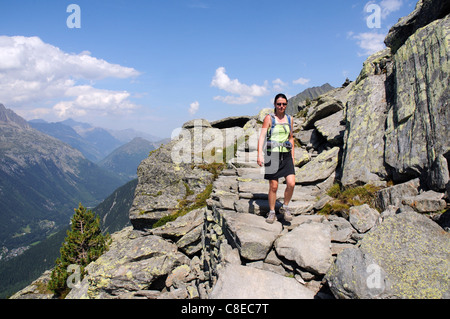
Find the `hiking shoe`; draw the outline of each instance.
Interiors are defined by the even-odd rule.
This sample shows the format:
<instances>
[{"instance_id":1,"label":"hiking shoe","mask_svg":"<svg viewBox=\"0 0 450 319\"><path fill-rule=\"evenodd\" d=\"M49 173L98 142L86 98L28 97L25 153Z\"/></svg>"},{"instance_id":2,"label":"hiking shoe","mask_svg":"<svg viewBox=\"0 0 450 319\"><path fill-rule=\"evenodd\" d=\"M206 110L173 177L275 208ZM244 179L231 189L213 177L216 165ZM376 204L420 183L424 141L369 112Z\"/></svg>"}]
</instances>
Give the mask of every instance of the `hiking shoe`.
<instances>
[{"instance_id":1,"label":"hiking shoe","mask_svg":"<svg viewBox=\"0 0 450 319\"><path fill-rule=\"evenodd\" d=\"M287 208L281 207L280 209L280 213L283 214L284 219L288 222L292 221L293 217L292 218L292 214L289 207Z\"/></svg>"},{"instance_id":2,"label":"hiking shoe","mask_svg":"<svg viewBox=\"0 0 450 319\"><path fill-rule=\"evenodd\" d=\"M276 213L274 212L269 212L269 214L267 218L266 217L266 222L270 224L273 224L277 218L276 215Z\"/></svg>"}]
</instances>

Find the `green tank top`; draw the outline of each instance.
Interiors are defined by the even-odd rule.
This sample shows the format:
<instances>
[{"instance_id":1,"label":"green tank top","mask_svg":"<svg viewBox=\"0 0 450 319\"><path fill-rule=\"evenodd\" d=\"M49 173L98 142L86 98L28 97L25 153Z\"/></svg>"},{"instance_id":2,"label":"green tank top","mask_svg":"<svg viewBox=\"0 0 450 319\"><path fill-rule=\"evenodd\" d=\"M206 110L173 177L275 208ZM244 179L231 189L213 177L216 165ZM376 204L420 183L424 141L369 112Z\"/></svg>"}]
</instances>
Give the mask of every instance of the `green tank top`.
<instances>
[{"instance_id":1,"label":"green tank top","mask_svg":"<svg viewBox=\"0 0 450 319\"><path fill-rule=\"evenodd\" d=\"M283 143L289 140L290 134L290 126L288 122L284 123L278 123L278 122L275 116L275 126L272 132L272 136L271 136L270 140L273 141L280 143ZM268 148L268 151L274 152L278 152L283 153L290 152L290 150L285 147L280 146L272 149Z\"/></svg>"}]
</instances>

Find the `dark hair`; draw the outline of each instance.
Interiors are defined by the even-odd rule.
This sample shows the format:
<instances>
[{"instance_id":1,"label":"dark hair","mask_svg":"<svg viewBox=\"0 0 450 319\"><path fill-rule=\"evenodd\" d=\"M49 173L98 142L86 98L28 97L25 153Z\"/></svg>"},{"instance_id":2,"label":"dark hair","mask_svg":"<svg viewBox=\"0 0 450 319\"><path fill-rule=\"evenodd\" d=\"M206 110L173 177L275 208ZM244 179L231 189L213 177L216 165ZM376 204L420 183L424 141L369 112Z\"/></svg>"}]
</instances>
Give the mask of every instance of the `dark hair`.
<instances>
[{"instance_id":1,"label":"dark hair","mask_svg":"<svg viewBox=\"0 0 450 319\"><path fill-rule=\"evenodd\" d=\"M280 98L284 98L287 102L288 100L285 94L281 93L280 93L278 94L277 94L274 100L274 105L276 104L278 99ZM274 112L276 113L276 108L275 106Z\"/></svg>"}]
</instances>

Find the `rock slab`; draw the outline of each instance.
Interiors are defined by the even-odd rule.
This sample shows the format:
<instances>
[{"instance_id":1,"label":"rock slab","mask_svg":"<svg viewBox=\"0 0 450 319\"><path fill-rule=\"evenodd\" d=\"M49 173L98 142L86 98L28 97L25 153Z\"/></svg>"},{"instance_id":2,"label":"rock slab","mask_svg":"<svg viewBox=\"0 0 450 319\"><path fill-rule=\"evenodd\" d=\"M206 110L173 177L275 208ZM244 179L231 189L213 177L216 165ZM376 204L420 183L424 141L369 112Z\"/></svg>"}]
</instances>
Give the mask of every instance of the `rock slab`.
<instances>
[{"instance_id":1,"label":"rock slab","mask_svg":"<svg viewBox=\"0 0 450 319\"><path fill-rule=\"evenodd\" d=\"M284 235L277 240L275 244L275 248L278 254L285 257L286 259L294 261L301 267L316 274L325 274L330 267L332 258L331 247L331 232L329 226L321 223L305 223L300 225L290 232Z\"/></svg>"},{"instance_id":2,"label":"rock slab","mask_svg":"<svg viewBox=\"0 0 450 319\"><path fill-rule=\"evenodd\" d=\"M373 298L428 299L450 299L450 235L430 219L416 212L404 212L386 218L383 223L374 228L362 239L360 247L347 249L340 253L325 277L335 297L348 299Z\"/></svg>"},{"instance_id":3,"label":"rock slab","mask_svg":"<svg viewBox=\"0 0 450 319\"><path fill-rule=\"evenodd\" d=\"M264 259L272 247L275 240L282 231L282 225L278 222L271 224L266 223L264 217L246 213L226 212L223 213L224 220L227 226L226 230L229 236L239 250L241 256L246 259L255 261Z\"/></svg>"},{"instance_id":4,"label":"rock slab","mask_svg":"<svg viewBox=\"0 0 450 319\"><path fill-rule=\"evenodd\" d=\"M310 290L293 278L284 277L273 272L262 270L255 268L229 264L219 271L219 277L218 281L209 295L210 299L313 299L315 294Z\"/></svg>"}]
</instances>

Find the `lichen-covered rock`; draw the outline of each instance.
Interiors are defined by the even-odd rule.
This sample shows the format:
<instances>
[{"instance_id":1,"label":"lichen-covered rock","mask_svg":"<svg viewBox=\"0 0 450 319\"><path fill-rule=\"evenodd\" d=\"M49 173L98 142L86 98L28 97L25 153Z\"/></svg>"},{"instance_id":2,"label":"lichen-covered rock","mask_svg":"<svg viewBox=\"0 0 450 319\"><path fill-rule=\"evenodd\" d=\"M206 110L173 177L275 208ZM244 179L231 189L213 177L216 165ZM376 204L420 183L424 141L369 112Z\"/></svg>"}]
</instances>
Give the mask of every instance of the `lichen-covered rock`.
<instances>
[{"instance_id":1,"label":"lichen-covered rock","mask_svg":"<svg viewBox=\"0 0 450 319\"><path fill-rule=\"evenodd\" d=\"M420 213L424 213L435 212L440 211L446 208L447 205L444 199L443 201L444 194L432 191L427 191L413 197L407 197L403 198L402 203L411 207L416 211Z\"/></svg>"},{"instance_id":2,"label":"lichen-covered rock","mask_svg":"<svg viewBox=\"0 0 450 319\"><path fill-rule=\"evenodd\" d=\"M295 152L294 157L295 160L294 163L295 166L300 167L308 163L311 159L311 157L309 153L304 149L300 147L295 147L294 152Z\"/></svg>"},{"instance_id":3,"label":"lichen-covered rock","mask_svg":"<svg viewBox=\"0 0 450 319\"><path fill-rule=\"evenodd\" d=\"M372 229L360 242L360 248L347 249L337 256L336 261L327 273L326 278L333 293L338 298L406 298L413 299L450 298L450 235L443 230L440 226L428 218L415 212L404 212L386 218L383 223Z\"/></svg>"},{"instance_id":4,"label":"lichen-covered rock","mask_svg":"<svg viewBox=\"0 0 450 319\"><path fill-rule=\"evenodd\" d=\"M375 54L368 58L355 85L349 95L349 99L345 110L346 126L346 131L344 137L344 151L342 165L343 169L341 181L343 185L352 185L360 183L368 183L377 184L381 180L388 175L384 166L383 156L385 147L384 138L384 131L386 116L385 114L387 109L385 84L387 68L389 63L390 55L389 48Z\"/></svg>"},{"instance_id":5,"label":"lichen-covered rock","mask_svg":"<svg viewBox=\"0 0 450 319\"><path fill-rule=\"evenodd\" d=\"M151 235L147 236L139 237L133 239L132 229L128 228L115 235L114 245L104 254L98 259L86 267L87 275L82 281L80 288L74 288L67 297L69 299L103 299L116 298L126 293L144 290L152 290L156 289L160 290L164 287L154 287L159 284L158 280L164 278L172 272L178 266L190 264L190 258L179 252L176 245L158 236ZM118 237L122 237L121 241Z\"/></svg>"},{"instance_id":6,"label":"lichen-covered rock","mask_svg":"<svg viewBox=\"0 0 450 319\"><path fill-rule=\"evenodd\" d=\"M248 260L262 260L266 257L272 246L275 240L282 231L282 225L278 222L271 224L266 223L264 217L246 213L240 213L224 211L223 216L229 236L233 240L234 244L239 250L241 256Z\"/></svg>"},{"instance_id":7,"label":"lichen-covered rock","mask_svg":"<svg viewBox=\"0 0 450 319\"><path fill-rule=\"evenodd\" d=\"M420 28L421 28L433 21L444 17L450 13L450 3L446 0L419 0L414 11L407 16L400 19L398 23L391 28L385 40L386 46L391 48L394 53L404 44L406 40Z\"/></svg>"},{"instance_id":8,"label":"lichen-covered rock","mask_svg":"<svg viewBox=\"0 0 450 319\"><path fill-rule=\"evenodd\" d=\"M331 265L331 260L332 256L331 249L331 231L328 225L320 223L303 223L290 232L289 232L278 239L275 243L275 248L278 254L288 259L296 262L296 264L303 268L316 274L325 274Z\"/></svg>"},{"instance_id":9,"label":"lichen-covered rock","mask_svg":"<svg viewBox=\"0 0 450 319\"><path fill-rule=\"evenodd\" d=\"M376 193L375 202L378 208L382 211L386 210L390 205L394 206L401 207L402 205L403 198L417 196L419 193L418 189L420 185L420 179L415 179L410 181L400 184L388 187L380 190Z\"/></svg>"},{"instance_id":10,"label":"lichen-covered rock","mask_svg":"<svg viewBox=\"0 0 450 319\"><path fill-rule=\"evenodd\" d=\"M180 140L175 140L161 147L157 150L153 151L148 158L142 161L138 168L137 172L139 181L135 191L135 195L132 206L129 213L130 220L135 229L150 229L155 222L164 217L179 209L179 204L181 200L185 199L190 195L192 199L198 194L204 191L213 181L213 174L201 168L193 162L185 162L178 163L173 153L175 148L180 146ZM189 157L191 159L191 152L195 150L195 146L188 145ZM191 135L192 141L199 139ZM204 162L200 162L196 164L201 164Z\"/></svg>"},{"instance_id":11,"label":"lichen-covered rock","mask_svg":"<svg viewBox=\"0 0 450 319\"><path fill-rule=\"evenodd\" d=\"M335 147L330 150L322 152L321 154L296 171L296 184L309 184L326 180L331 174L335 171L338 164L340 147Z\"/></svg>"},{"instance_id":12,"label":"lichen-covered rock","mask_svg":"<svg viewBox=\"0 0 450 319\"><path fill-rule=\"evenodd\" d=\"M393 178L397 181L418 177L430 169L437 157L450 151L450 109L449 105L450 95L449 77L450 73L450 15L443 19L435 21L420 29L406 40L393 57L394 61L394 86L398 89L387 115L385 160L388 165L393 168Z\"/></svg>"},{"instance_id":13,"label":"lichen-covered rock","mask_svg":"<svg viewBox=\"0 0 450 319\"><path fill-rule=\"evenodd\" d=\"M310 129L314 127L314 123L319 120L323 119L339 111L343 110L344 106L342 101L336 99L330 96L324 96L321 97L310 106L310 111L308 115L304 124L303 125L305 129Z\"/></svg>"},{"instance_id":14,"label":"lichen-covered rock","mask_svg":"<svg viewBox=\"0 0 450 319\"><path fill-rule=\"evenodd\" d=\"M212 299L313 299L315 293L299 283L295 278L289 278L272 272L244 266L228 264L219 273L219 279L209 296Z\"/></svg>"},{"instance_id":15,"label":"lichen-covered rock","mask_svg":"<svg viewBox=\"0 0 450 319\"><path fill-rule=\"evenodd\" d=\"M16 293L8 299L57 299L57 295L47 290L46 288L51 279L51 275L52 271L48 270L48 271L44 272L40 277L35 280L29 285Z\"/></svg>"},{"instance_id":16,"label":"lichen-covered rock","mask_svg":"<svg viewBox=\"0 0 450 319\"><path fill-rule=\"evenodd\" d=\"M349 221L356 230L360 233L364 233L371 229L379 221L380 215L376 209L370 208L368 204L363 204L365 205L351 207L349 211Z\"/></svg>"}]
</instances>

